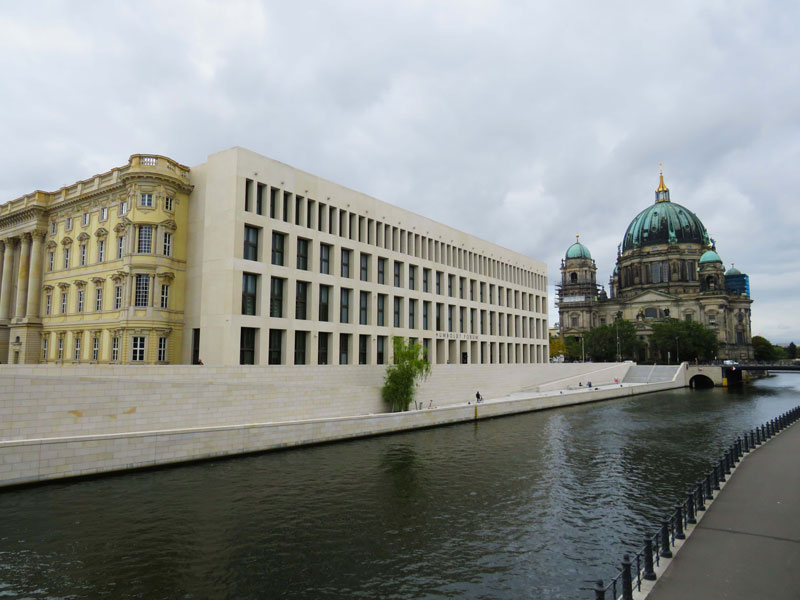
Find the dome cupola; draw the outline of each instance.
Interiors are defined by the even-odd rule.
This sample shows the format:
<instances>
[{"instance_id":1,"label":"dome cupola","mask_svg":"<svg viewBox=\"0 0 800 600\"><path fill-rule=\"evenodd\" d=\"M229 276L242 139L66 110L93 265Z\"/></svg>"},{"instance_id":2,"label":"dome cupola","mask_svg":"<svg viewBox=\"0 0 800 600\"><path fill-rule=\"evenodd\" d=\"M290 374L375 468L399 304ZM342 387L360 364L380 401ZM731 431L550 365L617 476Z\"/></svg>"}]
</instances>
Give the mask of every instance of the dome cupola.
<instances>
[{"instance_id":1,"label":"dome cupola","mask_svg":"<svg viewBox=\"0 0 800 600\"><path fill-rule=\"evenodd\" d=\"M699 264L703 264L718 263L721 265L723 262L719 255L712 249L707 249L702 255L699 260Z\"/></svg>"},{"instance_id":2,"label":"dome cupola","mask_svg":"<svg viewBox=\"0 0 800 600\"><path fill-rule=\"evenodd\" d=\"M576 242L571 245L568 249L565 256L566 259L592 259L589 249L584 245L579 242L579 235L576 235Z\"/></svg>"}]
</instances>

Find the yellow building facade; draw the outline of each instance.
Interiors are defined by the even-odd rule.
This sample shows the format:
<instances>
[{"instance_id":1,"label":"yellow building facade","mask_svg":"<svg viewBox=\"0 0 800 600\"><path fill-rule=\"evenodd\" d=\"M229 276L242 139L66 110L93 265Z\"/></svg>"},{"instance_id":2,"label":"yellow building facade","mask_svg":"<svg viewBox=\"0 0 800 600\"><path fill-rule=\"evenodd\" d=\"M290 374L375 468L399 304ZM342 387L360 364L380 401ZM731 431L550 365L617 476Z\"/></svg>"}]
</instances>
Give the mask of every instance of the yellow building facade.
<instances>
[{"instance_id":1,"label":"yellow building facade","mask_svg":"<svg viewBox=\"0 0 800 600\"><path fill-rule=\"evenodd\" d=\"M37 191L0 206L0 273L0 363L132 363L155 364L179 363L182 339L188 215L191 186L189 169L164 156L132 155L126 165L52 192Z\"/></svg>"}]
</instances>

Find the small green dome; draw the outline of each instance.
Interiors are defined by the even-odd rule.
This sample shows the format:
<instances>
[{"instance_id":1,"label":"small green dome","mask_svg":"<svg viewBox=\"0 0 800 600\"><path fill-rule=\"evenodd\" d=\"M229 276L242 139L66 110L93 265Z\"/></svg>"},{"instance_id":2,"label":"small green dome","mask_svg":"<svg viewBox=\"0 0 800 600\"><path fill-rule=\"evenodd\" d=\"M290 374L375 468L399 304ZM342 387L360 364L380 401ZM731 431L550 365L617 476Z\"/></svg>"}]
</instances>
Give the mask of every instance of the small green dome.
<instances>
[{"instance_id":1,"label":"small green dome","mask_svg":"<svg viewBox=\"0 0 800 600\"><path fill-rule=\"evenodd\" d=\"M732 265L730 269L725 273L726 276L731 275L741 275L741 271L736 268L735 267L732 262Z\"/></svg>"},{"instance_id":2,"label":"small green dome","mask_svg":"<svg viewBox=\"0 0 800 600\"><path fill-rule=\"evenodd\" d=\"M721 263L723 262L719 255L713 250L707 250L703 254L699 260L699 264L716 263Z\"/></svg>"},{"instance_id":3,"label":"small green dome","mask_svg":"<svg viewBox=\"0 0 800 600\"><path fill-rule=\"evenodd\" d=\"M577 241L569 247L566 253L565 259L592 259L590 252L588 248L582 244Z\"/></svg>"}]
</instances>

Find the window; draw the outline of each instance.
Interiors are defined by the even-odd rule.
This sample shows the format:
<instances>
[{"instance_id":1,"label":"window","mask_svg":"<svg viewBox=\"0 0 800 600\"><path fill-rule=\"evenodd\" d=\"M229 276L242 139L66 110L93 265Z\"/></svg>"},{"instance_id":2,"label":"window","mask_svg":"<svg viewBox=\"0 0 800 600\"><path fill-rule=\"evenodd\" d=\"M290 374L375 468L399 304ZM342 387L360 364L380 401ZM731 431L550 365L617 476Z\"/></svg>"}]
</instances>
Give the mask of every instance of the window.
<instances>
[{"instance_id":1,"label":"window","mask_svg":"<svg viewBox=\"0 0 800 600\"><path fill-rule=\"evenodd\" d=\"M301 238L298 238L297 243L297 268L303 270L308 270L308 258L309 240Z\"/></svg>"},{"instance_id":2,"label":"window","mask_svg":"<svg viewBox=\"0 0 800 600\"><path fill-rule=\"evenodd\" d=\"M164 232L163 237L163 255L167 257L171 257L172 239L172 234L169 232Z\"/></svg>"},{"instance_id":3,"label":"window","mask_svg":"<svg viewBox=\"0 0 800 600\"><path fill-rule=\"evenodd\" d=\"M84 290L78 290L77 297L77 312L83 312L84 302Z\"/></svg>"},{"instance_id":4,"label":"window","mask_svg":"<svg viewBox=\"0 0 800 600\"><path fill-rule=\"evenodd\" d=\"M304 320L307 319L307 292L309 284L308 282L300 281L296 281L296 295L295 299L296 303L296 311L295 318Z\"/></svg>"},{"instance_id":5,"label":"window","mask_svg":"<svg viewBox=\"0 0 800 600\"><path fill-rule=\"evenodd\" d=\"M320 285L319 304L319 321L329 321L329 306L330 286L324 285Z\"/></svg>"},{"instance_id":6,"label":"window","mask_svg":"<svg viewBox=\"0 0 800 600\"><path fill-rule=\"evenodd\" d=\"M437 302L436 307L436 313L435 317L436 321L436 330L438 331L442 331L441 320L442 304Z\"/></svg>"},{"instance_id":7,"label":"window","mask_svg":"<svg viewBox=\"0 0 800 600\"><path fill-rule=\"evenodd\" d=\"M98 336L93 338L92 353L92 359L93 361L97 361L99 357L99 340Z\"/></svg>"},{"instance_id":8,"label":"window","mask_svg":"<svg viewBox=\"0 0 800 600\"><path fill-rule=\"evenodd\" d=\"M360 277L361 281L369 281L369 255L361 252L360 257Z\"/></svg>"},{"instance_id":9,"label":"window","mask_svg":"<svg viewBox=\"0 0 800 600\"><path fill-rule=\"evenodd\" d=\"M114 309L117 310L121 309L122 305L122 285L117 285L115 286Z\"/></svg>"},{"instance_id":10,"label":"window","mask_svg":"<svg viewBox=\"0 0 800 600\"><path fill-rule=\"evenodd\" d=\"M246 260L251 260L255 261L258 260L258 246L259 230L258 228L245 225L244 236L244 241L243 258ZM274 234L273 235L273 244L274 242ZM273 257L274 255L274 247L273 249ZM281 247L281 254L282 252L282 245Z\"/></svg>"},{"instance_id":11,"label":"window","mask_svg":"<svg viewBox=\"0 0 800 600\"><path fill-rule=\"evenodd\" d=\"M349 351L350 335L342 333L340 336L340 358L339 363L342 365L349 364Z\"/></svg>"},{"instance_id":12,"label":"window","mask_svg":"<svg viewBox=\"0 0 800 600\"><path fill-rule=\"evenodd\" d=\"M394 287L401 287L401 277L402 263L395 260L393 265L394 271Z\"/></svg>"},{"instance_id":13,"label":"window","mask_svg":"<svg viewBox=\"0 0 800 600\"><path fill-rule=\"evenodd\" d=\"M255 365L256 328L242 327L240 331L240 365Z\"/></svg>"},{"instance_id":14,"label":"window","mask_svg":"<svg viewBox=\"0 0 800 600\"><path fill-rule=\"evenodd\" d=\"M430 302L423 302L423 329L428 331L429 327L429 310Z\"/></svg>"},{"instance_id":15,"label":"window","mask_svg":"<svg viewBox=\"0 0 800 600\"><path fill-rule=\"evenodd\" d=\"M145 307L148 305L150 276L146 274L137 274L135 282L135 307Z\"/></svg>"},{"instance_id":16,"label":"window","mask_svg":"<svg viewBox=\"0 0 800 600\"><path fill-rule=\"evenodd\" d=\"M71 230L72 229L73 219L72 217L68 217L66 220L66 225L65 229L67 230Z\"/></svg>"},{"instance_id":17,"label":"window","mask_svg":"<svg viewBox=\"0 0 800 600\"><path fill-rule=\"evenodd\" d=\"M442 294L441 293L441 278L443 273L438 271L436 273L436 282L435 293L438 295Z\"/></svg>"},{"instance_id":18,"label":"window","mask_svg":"<svg viewBox=\"0 0 800 600\"><path fill-rule=\"evenodd\" d=\"M124 236L118 236L117 239L117 259L121 259L123 257L124 251L124 240L125 240Z\"/></svg>"},{"instance_id":19,"label":"window","mask_svg":"<svg viewBox=\"0 0 800 600\"><path fill-rule=\"evenodd\" d=\"M80 266L86 266L87 254L87 247L84 243L80 247Z\"/></svg>"},{"instance_id":20,"label":"window","mask_svg":"<svg viewBox=\"0 0 800 600\"><path fill-rule=\"evenodd\" d=\"M412 265L409 265L409 289L414 290L416 287L415 278L416 280L416 266Z\"/></svg>"},{"instance_id":21,"label":"window","mask_svg":"<svg viewBox=\"0 0 800 600\"><path fill-rule=\"evenodd\" d=\"M64 269L69 269L70 265L70 248L65 246L64 251Z\"/></svg>"},{"instance_id":22,"label":"window","mask_svg":"<svg viewBox=\"0 0 800 600\"><path fill-rule=\"evenodd\" d=\"M330 334L327 332L318 332L318 354L317 361L319 365L328 365L329 343Z\"/></svg>"},{"instance_id":23,"label":"window","mask_svg":"<svg viewBox=\"0 0 800 600\"><path fill-rule=\"evenodd\" d=\"M165 199L165 210L168 211L173 211L173 198L169 196L168 195Z\"/></svg>"},{"instance_id":24,"label":"window","mask_svg":"<svg viewBox=\"0 0 800 600\"><path fill-rule=\"evenodd\" d=\"M429 290L430 269L425 268L424 270L423 268L423 275L422 279L423 285L423 292L428 292Z\"/></svg>"},{"instance_id":25,"label":"window","mask_svg":"<svg viewBox=\"0 0 800 600\"><path fill-rule=\"evenodd\" d=\"M52 304L52 294L48 293L45 298L46 302L45 303L45 312L46 316L51 314Z\"/></svg>"},{"instance_id":26,"label":"window","mask_svg":"<svg viewBox=\"0 0 800 600\"><path fill-rule=\"evenodd\" d=\"M342 248L341 253L341 276L350 278L350 262L351 250Z\"/></svg>"},{"instance_id":27,"label":"window","mask_svg":"<svg viewBox=\"0 0 800 600\"><path fill-rule=\"evenodd\" d=\"M102 221L106 221L108 217L108 209L107 207L103 207L101 208L100 219Z\"/></svg>"},{"instance_id":28,"label":"window","mask_svg":"<svg viewBox=\"0 0 800 600\"><path fill-rule=\"evenodd\" d=\"M295 331L294 365L302 365L306 364L306 354L307 336L308 332L304 331Z\"/></svg>"},{"instance_id":29,"label":"window","mask_svg":"<svg viewBox=\"0 0 800 600\"><path fill-rule=\"evenodd\" d=\"M330 254L331 246L327 244L320 244L320 273L325 274L330 274Z\"/></svg>"},{"instance_id":30,"label":"window","mask_svg":"<svg viewBox=\"0 0 800 600\"><path fill-rule=\"evenodd\" d=\"M161 284L160 308L165 309L169 307L169 284Z\"/></svg>"},{"instance_id":31,"label":"window","mask_svg":"<svg viewBox=\"0 0 800 600\"><path fill-rule=\"evenodd\" d=\"M360 294L360 299L359 322L362 325L368 325L368 304L369 292L361 291Z\"/></svg>"},{"instance_id":32,"label":"window","mask_svg":"<svg viewBox=\"0 0 800 600\"><path fill-rule=\"evenodd\" d=\"M83 213L82 218L82 224L83 226L87 226L89 225L90 217L89 213Z\"/></svg>"},{"instance_id":33,"label":"window","mask_svg":"<svg viewBox=\"0 0 800 600\"><path fill-rule=\"evenodd\" d=\"M359 337L359 364L363 365L367 364L368 358L368 353L369 335L361 334Z\"/></svg>"},{"instance_id":34,"label":"window","mask_svg":"<svg viewBox=\"0 0 800 600\"><path fill-rule=\"evenodd\" d=\"M67 291L62 291L61 294L61 314L66 314L67 312L67 298L68 296Z\"/></svg>"},{"instance_id":35,"label":"window","mask_svg":"<svg viewBox=\"0 0 800 600\"><path fill-rule=\"evenodd\" d=\"M132 336L132 361L136 362L140 362L144 361L145 357L145 336Z\"/></svg>"},{"instance_id":36,"label":"window","mask_svg":"<svg viewBox=\"0 0 800 600\"><path fill-rule=\"evenodd\" d=\"M377 345L376 362L380 365L385 364L385 354L386 340L386 336L377 336Z\"/></svg>"},{"instance_id":37,"label":"window","mask_svg":"<svg viewBox=\"0 0 800 600\"><path fill-rule=\"evenodd\" d=\"M97 287L95 290L95 311L102 311L103 292L103 288Z\"/></svg>"},{"instance_id":38,"label":"window","mask_svg":"<svg viewBox=\"0 0 800 600\"><path fill-rule=\"evenodd\" d=\"M257 315L257 298L258 274L248 273L243 273L242 294L242 306L241 310L243 315ZM164 303L164 288L168 286L162 286L162 308L165 308Z\"/></svg>"},{"instance_id":39,"label":"window","mask_svg":"<svg viewBox=\"0 0 800 600\"><path fill-rule=\"evenodd\" d=\"M140 206L145 207L153 207L153 193L140 193Z\"/></svg>"},{"instance_id":40,"label":"window","mask_svg":"<svg viewBox=\"0 0 800 600\"><path fill-rule=\"evenodd\" d=\"M152 246L152 226L146 225L140 225L138 231L138 253L143 254L150 253Z\"/></svg>"},{"instance_id":41,"label":"window","mask_svg":"<svg viewBox=\"0 0 800 600\"><path fill-rule=\"evenodd\" d=\"M277 232L273 232L272 237L272 252L271 261L273 265L284 266L284 251L285 235Z\"/></svg>"},{"instance_id":42,"label":"window","mask_svg":"<svg viewBox=\"0 0 800 600\"><path fill-rule=\"evenodd\" d=\"M53 251L49 251L48 256L48 271L51 271L50 272L54 270L54 264L55 252Z\"/></svg>"},{"instance_id":43,"label":"window","mask_svg":"<svg viewBox=\"0 0 800 600\"><path fill-rule=\"evenodd\" d=\"M124 216L127 212L127 201L123 201L120 203L119 210L119 216Z\"/></svg>"},{"instance_id":44,"label":"window","mask_svg":"<svg viewBox=\"0 0 800 600\"><path fill-rule=\"evenodd\" d=\"M340 308L340 323L349 323L349 316L350 290L342 287L340 297L341 297Z\"/></svg>"},{"instance_id":45,"label":"window","mask_svg":"<svg viewBox=\"0 0 800 600\"><path fill-rule=\"evenodd\" d=\"M81 338L79 335L75 337L74 344L74 360L79 362L80 358L81 342Z\"/></svg>"},{"instance_id":46,"label":"window","mask_svg":"<svg viewBox=\"0 0 800 600\"><path fill-rule=\"evenodd\" d=\"M55 235L57 232L57 224L56 222L52 222L51 225L51 235Z\"/></svg>"},{"instance_id":47,"label":"window","mask_svg":"<svg viewBox=\"0 0 800 600\"><path fill-rule=\"evenodd\" d=\"M98 243L98 263L100 263L104 262L105 258L105 240L99 240Z\"/></svg>"},{"instance_id":48,"label":"window","mask_svg":"<svg viewBox=\"0 0 800 600\"><path fill-rule=\"evenodd\" d=\"M377 326L385 326L385 303L386 295L382 294L378 294L377 301Z\"/></svg>"},{"instance_id":49,"label":"window","mask_svg":"<svg viewBox=\"0 0 800 600\"><path fill-rule=\"evenodd\" d=\"M63 359L63 345L64 339L60 337L58 338L57 349L57 358L59 361Z\"/></svg>"},{"instance_id":50,"label":"window","mask_svg":"<svg viewBox=\"0 0 800 600\"><path fill-rule=\"evenodd\" d=\"M48 356L48 346L49 336L45 335L42 340L42 358L43 360L47 360Z\"/></svg>"},{"instance_id":51,"label":"window","mask_svg":"<svg viewBox=\"0 0 800 600\"><path fill-rule=\"evenodd\" d=\"M452 275L448 275L448 296L452 297L453 295L453 286L454 276Z\"/></svg>"},{"instance_id":52,"label":"window","mask_svg":"<svg viewBox=\"0 0 800 600\"><path fill-rule=\"evenodd\" d=\"M271 277L270 296L270 317L279 318L283 316L282 312L283 302L283 294L284 280L276 277Z\"/></svg>"},{"instance_id":53,"label":"window","mask_svg":"<svg viewBox=\"0 0 800 600\"><path fill-rule=\"evenodd\" d=\"M112 337L112 353L111 360L115 362L119 360L119 337Z\"/></svg>"},{"instance_id":54,"label":"window","mask_svg":"<svg viewBox=\"0 0 800 600\"><path fill-rule=\"evenodd\" d=\"M394 302L393 323L394 327L400 327L401 323L401 313L402 299L399 297L394 297Z\"/></svg>"},{"instance_id":55,"label":"window","mask_svg":"<svg viewBox=\"0 0 800 600\"><path fill-rule=\"evenodd\" d=\"M378 263L377 268L378 266L377 277L377 283L381 284L385 284L385 268L386 258L378 258Z\"/></svg>"},{"instance_id":56,"label":"window","mask_svg":"<svg viewBox=\"0 0 800 600\"><path fill-rule=\"evenodd\" d=\"M281 356L282 344L283 330L274 329L270 329L269 336L268 363L272 365L276 365L281 364Z\"/></svg>"},{"instance_id":57,"label":"window","mask_svg":"<svg viewBox=\"0 0 800 600\"><path fill-rule=\"evenodd\" d=\"M414 329L415 325L416 300L412 299L409 299L409 316L408 327Z\"/></svg>"},{"instance_id":58,"label":"window","mask_svg":"<svg viewBox=\"0 0 800 600\"><path fill-rule=\"evenodd\" d=\"M167 349L167 337L159 337L157 358L158 362L165 362L168 360Z\"/></svg>"},{"instance_id":59,"label":"window","mask_svg":"<svg viewBox=\"0 0 800 600\"><path fill-rule=\"evenodd\" d=\"M453 305L448 305L448 332L453 332L453 317L454 309Z\"/></svg>"}]
</instances>

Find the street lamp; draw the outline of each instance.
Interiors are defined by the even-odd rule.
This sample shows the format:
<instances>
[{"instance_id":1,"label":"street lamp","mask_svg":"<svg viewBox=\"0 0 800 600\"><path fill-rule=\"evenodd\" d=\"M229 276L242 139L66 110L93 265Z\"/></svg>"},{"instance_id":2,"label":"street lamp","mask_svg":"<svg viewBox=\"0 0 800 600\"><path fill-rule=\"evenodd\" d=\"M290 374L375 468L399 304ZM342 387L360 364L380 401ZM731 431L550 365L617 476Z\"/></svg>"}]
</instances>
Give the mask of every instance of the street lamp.
<instances>
[{"instance_id":1,"label":"street lamp","mask_svg":"<svg viewBox=\"0 0 800 600\"><path fill-rule=\"evenodd\" d=\"M582 358L582 363L585 362L585 357L584 342L584 338L585 337L581 336L581 340Z\"/></svg>"},{"instance_id":2,"label":"street lamp","mask_svg":"<svg viewBox=\"0 0 800 600\"><path fill-rule=\"evenodd\" d=\"M676 343L676 360L677 364L680 364L679 355L679 339L676 335L675 339Z\"/></svg>"},{"instance_id":3,"label":"street lamp","mask_svg":"<svg viewBox=\"0 0 800 600\"><path fill-rule=\"evenodd\" d=\"M617 362L621 362L621 356L620 341L618 327L618 319L615 320L616 336L616 346Z\"/></svg>"}]
</instances>

